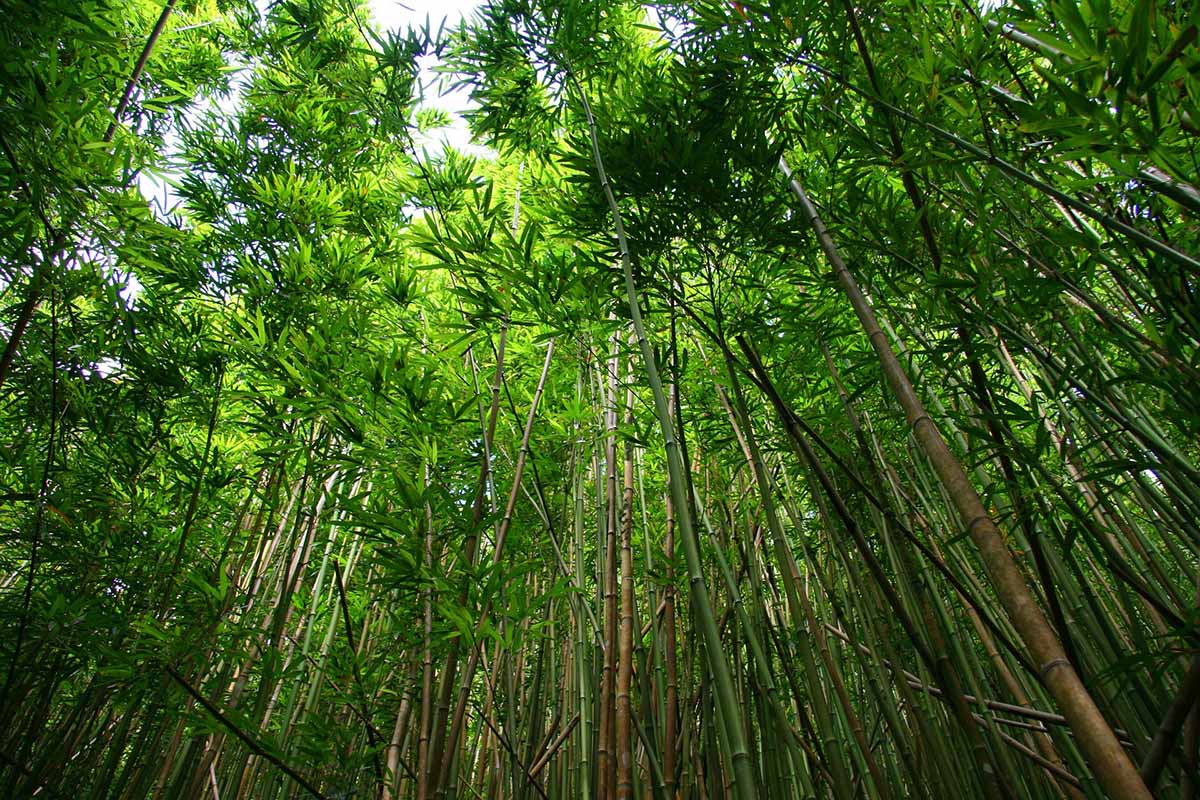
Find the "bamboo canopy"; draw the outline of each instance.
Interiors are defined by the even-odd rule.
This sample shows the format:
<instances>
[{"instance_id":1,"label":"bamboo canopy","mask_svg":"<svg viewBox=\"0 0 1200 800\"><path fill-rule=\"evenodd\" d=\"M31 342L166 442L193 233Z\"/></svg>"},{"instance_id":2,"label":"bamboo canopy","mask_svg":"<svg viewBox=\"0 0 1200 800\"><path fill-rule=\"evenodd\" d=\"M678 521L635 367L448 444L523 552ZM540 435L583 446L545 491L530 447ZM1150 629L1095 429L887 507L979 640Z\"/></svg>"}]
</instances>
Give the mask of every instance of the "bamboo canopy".
<instances>
[{"instance_id":1,"label":"bamboo canopy","mask_svg":"<svg viewBox=\"0 0 1200 800\"><path fill-rule=\"evenodd\" d=\"M0 135L0 798L506 800L802 800L1198 798L1200 793L1200 6L1140 0L662 2L481 0L459 22L388 25L368 0L4 0Z\"/></svg>"}]
</instances>

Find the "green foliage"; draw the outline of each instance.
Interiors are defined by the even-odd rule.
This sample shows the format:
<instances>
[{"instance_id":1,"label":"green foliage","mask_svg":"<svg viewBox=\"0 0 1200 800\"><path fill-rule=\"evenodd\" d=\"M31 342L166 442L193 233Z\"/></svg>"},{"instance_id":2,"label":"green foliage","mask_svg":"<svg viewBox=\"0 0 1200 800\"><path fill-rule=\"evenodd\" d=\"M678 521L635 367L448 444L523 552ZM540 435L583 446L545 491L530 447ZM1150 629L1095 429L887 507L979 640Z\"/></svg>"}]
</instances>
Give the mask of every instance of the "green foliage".
<instances>
[{"instance_id":1,"label":"green foliage","mask_svg":"<svg viewBox=\"0 0 1200 800\"><path fill-rule=\"evenodd\" d=\"M1083 680L1141 762L1188 670L1197 637L1194 603L1200 537L1200 305L1197 301L1199 17L1192 6L1143 0L1022 0L987 11L960 3L490 2L454 31L378 31L357 0L181 0L177 4L9 0L0 5L0 339L0 777L15 795L296 797L305 778L325 797L397 796L617 797L617 747L627 747L640 796L723 796L740 765L764 797L980 796L991 773L1016 796L1057 797L1064 769L1098 797L1076 734L1011 727L1012 706L1053 707L945 488L916 442L878 358L777 165L786 158L884 326L883 334L981 497ZM429 55L473 103L465 115L484 155L417 147L456 119L420 102L418 58ZM697 585L676 548L682 514L693 520L720 653L703 636ZM978 704L982 757L946 703L945 668L969 695L1009 704L1003 712ZM643 351L654 355L676 419L660 427ZM1187 755L1172 752L1158 788L1170 798L1188 792ZM670 432L692 503L667 505ZM620 258L627 245L647 345L637 342ZM729 664L740 719L722 718L718 662ZM621 713L622 673L633 727L598 746ZM749 735L745 764L727 742L732 725ZM615 203L599 184L588 114ZM632 572L619 566L626 535Z\"/></svg>"}]
</instances>

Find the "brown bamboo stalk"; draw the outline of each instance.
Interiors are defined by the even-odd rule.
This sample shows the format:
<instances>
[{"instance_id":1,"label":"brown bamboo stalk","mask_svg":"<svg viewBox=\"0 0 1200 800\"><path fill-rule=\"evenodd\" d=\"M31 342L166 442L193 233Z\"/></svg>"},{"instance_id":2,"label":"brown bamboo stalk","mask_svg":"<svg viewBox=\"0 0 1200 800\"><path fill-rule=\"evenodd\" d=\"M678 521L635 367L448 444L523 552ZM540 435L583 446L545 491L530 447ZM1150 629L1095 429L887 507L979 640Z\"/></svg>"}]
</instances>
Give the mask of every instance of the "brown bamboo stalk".
<instances>
[{"instance_id":1,"label":"brown bamboo stalk","mask_svg":"<svg viewBox=\"0 0 1200 800\"><path fill-rule=\"evenodd\" d=\"M599 730L597 757L597 798L610 797L615 791L616 766L615 739L615 675L618 646L617 563L617 534L619 499L617 491L616 432L618 417L617 400L620 336L614 332L611 344L612 349L607 369L605 456L606 512L603 570L604 622L604 643L600 691Z\"/></svg>"},{"instance_id":2,"label":"brown bamboo stalk","mask_svg":"<svg viewBox=\"0 0 1200 800\"><path fill-rule=\"evenodd\" d=\"M513 481L503 516L499 525L493 550L493 564L499 564L503 557L504 547L515 509L525 465L527 461L530 439L539 403L545 388L554 351L554 340L550 339L544 363L530 406L513 475ZM438 772L437 787L445 787L456 759L458 741L465 722L466 709L471 685L480 657L479 637L490 612L490 599L481 610L475 632L476 643L472 646L471 654L464 672L454 713L447 736L441 762L437 766Z\"/></svg>"},{"instance_id":3,"label":"brown bamboo stalk","mask_svg":"<svg viewBox=\"0 0 1200 800\"><path fill-rule=\"evenodd\" d=\"M633 519L634 464L632 443L627 440L624 449L623 494L621 530L621 595L618 668L616 686L615 730L616 758L616 797L620 800L628 800L633 797L632 730L632 717L630 696L633 665L634 607L634 584L631 542ZM632 420L633 391L628 388L625 399L625 420L628 425Z\"/></svg>"},{"instance_id":4,"label":"brown bamboo stalk","mask_svg":"<svg viewBox=\"0 0 1200 800\"><path fill-rule=\"evenodd\" d=\"M663 546L664 552L664 579L665 583L663 619L665 686L664 711L666 718L664 724L663 764L665 789L667 800L676 800L677 788L677 759L679 740L679 724L677 644L676 599L674 560L675 556L675 510L670 492L665 492L664 497L665 529ZM668 388L669 416L675 420L679 407L677 375L678 371L678 358L675 334L675 317L672 313L671 342L672 379Z\"/></svg>"}]
</instances>

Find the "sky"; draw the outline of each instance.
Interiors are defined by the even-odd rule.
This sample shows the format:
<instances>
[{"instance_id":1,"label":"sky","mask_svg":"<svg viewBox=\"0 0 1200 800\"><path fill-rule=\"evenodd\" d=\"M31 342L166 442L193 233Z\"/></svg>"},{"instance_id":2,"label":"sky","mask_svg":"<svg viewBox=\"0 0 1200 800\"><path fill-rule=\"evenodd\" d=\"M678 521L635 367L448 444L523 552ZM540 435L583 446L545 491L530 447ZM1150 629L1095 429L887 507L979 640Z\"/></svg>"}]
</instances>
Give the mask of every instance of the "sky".
<instances>
[{"instance_id":1,"label":"sky","mask_svg":"<svg viewBox=\"0 0 1200 800\"><path fill-rule=\"evenodd\" d=\"M428 18L432 32L444 22L448 30L481 5L482 0L376 0L370 0L371 13L378 26L386 30L402 29L410 26L421 27ZM441 97L434 69L437 60L430 56L420 59L422 84L426 86L425 104L450 112L453 122L450 127L436 131L424 143L418 139L418 146L425 145L431 149L443 142L458 150L478 155L488 155L487 151L470 143L470 137L465 122L456 114L469 104L466 91L460 90Z\"/></svg>"},{"instance_id":2,"label":"sky","mask_svg":"<svg viewBox=\"0 0 1200 800\"><path fill-rule=\"evenodd\" d=\"M387 29L399 28L409 24L416 24L424 20L427 15L435 25L442 19L446 19L448 25L454 23L465 14L469 13L482 4L477 0L407 0L403 2L396 0L371 0L370 5L375 21Z\"/></svg>"}]
</instances>

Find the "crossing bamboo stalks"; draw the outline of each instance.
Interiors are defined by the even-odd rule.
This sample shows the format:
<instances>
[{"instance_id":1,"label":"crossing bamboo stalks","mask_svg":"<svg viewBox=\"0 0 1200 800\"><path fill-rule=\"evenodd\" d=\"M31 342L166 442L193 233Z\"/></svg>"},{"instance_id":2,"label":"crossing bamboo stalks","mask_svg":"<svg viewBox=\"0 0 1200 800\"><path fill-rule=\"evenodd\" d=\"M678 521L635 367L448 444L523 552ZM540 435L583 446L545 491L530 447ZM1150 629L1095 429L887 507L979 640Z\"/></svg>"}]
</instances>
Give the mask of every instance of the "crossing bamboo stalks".
<instances>
[{"instance_id":1,"label":"crossing bamboo stalks","mask_svg":"<svg viewBox=\"0 0 1200 800\"><path fill-rule=\"evenodd\" d=\"M511 800L804 800L1190 798L1200 784L1200 671L1194 622L1200 537L1199 361L1193 130L1197 27L1176 4L1031 1L1014 8L830 1L805 9L758 3L635 4L621 0L493 0L442 33L379 24L366 0L263 4L8 2L0 43L16 55L0 73L0 289L9 324L0 361L0 798ZM470 96L471 148L455 147L458 116L425 106L429 64Z\"/></svg>"},{"instance_id":2,"label":"crossing bamboo stalks","mask_svg":"<svg viewBox=\"0 0 1200 800\"><path fill-rule=\"evenodd\" d=\"M921 403L879 326L873 312L799 182L795 180L782 158L779 165L786 178L879 358L889 384L924 452L929 458L954 503L961 522L976 545L996 591L1017 630L1038 663L1040 675L1075 732L1093 770L1107 792L1118 798L1151 798L1134 765L1075 673L1055 634L1038 607L995 525L963 470Z\"/></svg>"},{"instance_id":3,"label":"crossing bamboo stalks","mask_svg":"<svg viewBox=\"0 0 1200 800\"><path fill-rule=\"evenodd\" d=\"M657 417L666 448L670 491L677 515L677 523L688 565L691 595L702 630L706 653L715 683L722 731L728 739L738 798L748 800L756 799L755 778L741 727L737 722L738 708L732 680L704 580L698 542L687 508L684 464L679 452L654 353L647 339L641 316L639 300L619 207L605 173L593 116L585 94L575 78L578 98L585 109L594 162L601 187L612 215L623 271L631 319L653 395Z\"/></svg>"},{"instance_id":4,"label":"crossing bamboo stalks","mask_svg":"<svg viewBox=\"0 0 1200 800\"><path fill-rule=\"evenodd\" d=\"M513 475L513 482L493 547L493 563L499 563L503 556L505 541L512 523L513 515L520 489L522 475L528 455L529 443L540 399L544 391L554 350L554 341L550 340L540 377L532 398ZM444 787L457 760L456 749L465 721L466 710L472 679L479 662L480 647L475 643L467 663L449 731L446 737L447 745L443 750L441 762L438 766L439 775L437 786ZM490 601L484 605L475 634L477 638L490 609Z\"/></svg>"}]
</instances>

